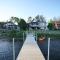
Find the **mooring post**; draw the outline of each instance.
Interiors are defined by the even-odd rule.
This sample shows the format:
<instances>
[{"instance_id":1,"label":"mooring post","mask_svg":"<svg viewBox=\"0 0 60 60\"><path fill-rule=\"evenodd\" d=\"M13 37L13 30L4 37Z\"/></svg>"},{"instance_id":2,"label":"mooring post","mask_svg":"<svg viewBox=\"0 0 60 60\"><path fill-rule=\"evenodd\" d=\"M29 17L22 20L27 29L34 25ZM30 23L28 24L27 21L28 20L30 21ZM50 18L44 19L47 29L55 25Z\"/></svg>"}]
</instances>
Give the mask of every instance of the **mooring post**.
<instances>
[{"instance_id":1,"label":"mooring post","mask_svg":"<svg viewBox=\"0 0 60 60\"><path fill-rule=\"evenodd\" d=\"M24 41L24 31L23 33L23 43Z\"/></svg>"},{"instance_id":2,"label":"mooring post","mask_svg":"<svg viewBox=\"0 0 60 60\"><path fill-rule=\"evenodd\" d=\"M36 34L36 43L37 41L37 32Z\"/></svg>"},{"instance_id":3,"label":"mooring post","mask_svg":"<svg viewBox=\"0 0 60 60\"><path fill-rule=\"evenodd\" d=\"M15 50L14 41L14 37L13 39L13 60L15 60Z\"/></svg>"},{"instance_id":4,"label":"mooring post","mask_svg":"<svg viewBox=\"0 0 60 60\"><path fill-rule=\"evenodd\" d=\"M49 60L50 48L50 36L48 39L48 55L47 60Z\"/></svg>"}]
</instances>

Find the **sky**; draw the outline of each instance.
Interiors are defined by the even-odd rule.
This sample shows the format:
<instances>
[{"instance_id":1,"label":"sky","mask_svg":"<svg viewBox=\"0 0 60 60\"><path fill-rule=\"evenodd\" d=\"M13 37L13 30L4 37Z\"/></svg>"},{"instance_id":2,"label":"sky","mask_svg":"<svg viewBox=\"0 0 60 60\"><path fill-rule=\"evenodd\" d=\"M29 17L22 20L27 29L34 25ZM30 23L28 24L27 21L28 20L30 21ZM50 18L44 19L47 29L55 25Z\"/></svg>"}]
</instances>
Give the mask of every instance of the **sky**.
<instances>
[{"instance_id":1,"label":"sky","mask_svg":"<svg viewBox=\"0 0 60 60\"><path fill-rule=\"evenodd\" d=\"M20 18L24 18L27 22L28 17L30 16L34 18L35 16L39 14L39 15L43 15L46 19L48 22L49 20L50 19L54 17L60 17L60 0L0 0L0 21L5 21L9 20L11 16L15 16Z\"/></svg>"}]
</instances>

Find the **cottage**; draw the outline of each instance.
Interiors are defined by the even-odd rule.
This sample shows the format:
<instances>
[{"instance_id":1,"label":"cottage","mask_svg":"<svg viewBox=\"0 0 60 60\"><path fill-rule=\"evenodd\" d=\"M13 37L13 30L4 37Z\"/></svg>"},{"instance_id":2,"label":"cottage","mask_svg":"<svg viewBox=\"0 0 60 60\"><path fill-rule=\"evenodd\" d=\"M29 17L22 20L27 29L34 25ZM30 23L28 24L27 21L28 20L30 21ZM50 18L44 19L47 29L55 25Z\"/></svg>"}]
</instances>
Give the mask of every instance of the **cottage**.
<instances>
[{"instance_id":1,"label":"cottage","mask_svg":"<svg viewBox=\"0 0 60 60\"><path fill-rule=\"evenodd\" d=\"M4 28L8 30L18 30L21 29L17 26L19 25L17 25L12 22L7 22L4 24Z\"/></svg>"}]
</instances>

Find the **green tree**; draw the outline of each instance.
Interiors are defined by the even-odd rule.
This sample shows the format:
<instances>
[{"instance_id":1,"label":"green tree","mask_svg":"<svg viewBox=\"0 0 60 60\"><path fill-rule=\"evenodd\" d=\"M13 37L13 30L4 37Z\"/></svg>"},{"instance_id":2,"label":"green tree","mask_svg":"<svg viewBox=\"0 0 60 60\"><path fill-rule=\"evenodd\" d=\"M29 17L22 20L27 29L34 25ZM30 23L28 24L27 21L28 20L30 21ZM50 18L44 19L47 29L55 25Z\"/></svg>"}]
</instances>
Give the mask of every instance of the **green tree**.
<instances>
[{"instance_id":1,"label":"green tree","mask_svg":"<svg viewBox=\"0 0 60 60\"><path fill-rule=\"evenodd\" d=\"M19 24L17 23L21 20L17 17L11 17L10 20L11 22Z\"/></svg>"},{"instance_id":2,"label":"green tree","mask_svg":"<svg viewBox=\"0 0 60 60\"><path fill-rule=\"evenodd\" d=\"M12 37L16 37L16 30L13 30L9 32L9 37L14 38Z\"/></svg>"},{"instance_id":3,"label":"green tree","mask_svg":"<svg viewBox=\"0 0 60 60\"><path fill-rule=\"evenodd\" d=\"M26 30L27 26L27 24L24 19L20 19L20 21L18 23L19 26L21 28L19 29Z\"/></svg>"},{"instance_id":4,"label":"green tree","mask_svg":"<svg viewBox=\"0 0 60 60\"><path fill-rule=\"evenodd\" d=\"M53 24L50 22L49 22L47 27L48 27L49 30L53 30Z\"/></svg>"},{"instance_id":5,"label":"green tree","mask_svg":"<svg viewBox=\"0 0 60 60\"><path fill-rule=\"evenodd\" d=\"M46 23L45 17L42 15L37 15L35 18L36 21L41 22L45 22Z\"/></svg>"},{"instance_id":6,"label":"green tree","mask_svg":"<svg viewBox=\"0 0 60 60\"><path fill-rule=\"evenodd\" d=\"M47 26L49 30L53 30L54 29L53 24L53 20L51 18L48 23L48 26Z\"/></svg>"}]
</instances>

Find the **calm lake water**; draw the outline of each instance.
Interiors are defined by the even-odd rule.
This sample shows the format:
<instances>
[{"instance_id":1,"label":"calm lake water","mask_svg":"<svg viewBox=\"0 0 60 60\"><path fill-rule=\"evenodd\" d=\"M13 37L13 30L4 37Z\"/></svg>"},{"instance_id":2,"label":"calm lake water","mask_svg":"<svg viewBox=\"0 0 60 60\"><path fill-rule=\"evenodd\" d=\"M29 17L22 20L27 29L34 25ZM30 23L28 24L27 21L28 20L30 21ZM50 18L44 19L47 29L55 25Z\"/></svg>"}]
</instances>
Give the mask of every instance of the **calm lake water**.
<instances>
[{"instance_id":1,"label":"calm lake water","mask_svg":"<svg viewBox=\"0 0 60 60\"><path fill-rule=\"evenodd\" d=\"M3 39L0 39L0 60L13 60L13 46L12 41L8 41ZM21 48L23 44L23 42L21 41L16 41L15 44L15 53L16 57L15 55L16 58L18 54L21 49ZM3 42L3 40L4 40L4 41Z\"/></svg>"},{"instance_id":2,"label":"calm lake water","mask_svg":"<svg viewBox=\"0 0 60 60\"><path fill-rule=\"evenodd\" d=\"M8 41L4 39L0 39L0 60L13 60L13 50L12 47L13 49L12 42L13 41ZM50 46L50 60L60 60L60 39L51 39ZM47 47L48 40L45 40L43 43L39 42L38 43L39 46L43 54L46 59L47 60L47 53L48 45ZM16 41L15 44L15 53L16 57L15 55L16 58L18 54L21 49L22 45L23 45L23 41ZM3 40L4 40L4 41L3 42Z\"/></svg>"},{"instance_id":3,"label":"calm lake water","mask_svg":"<svg viewBox=\"0 0 60 60\"><path fill-rule=\"evenodd\" d=\"M60 39L51 39L50 44L50 60L60 60ZM47 56L48 44L48 40L43 41L45 42L38 42L38 44L46 60L47 60Z\"/></svg>"}]
</instances>

